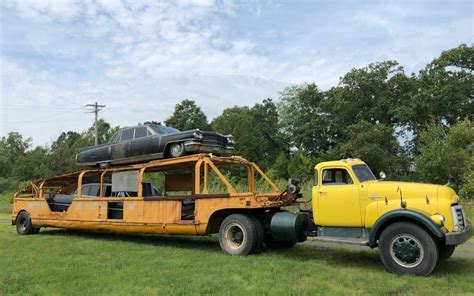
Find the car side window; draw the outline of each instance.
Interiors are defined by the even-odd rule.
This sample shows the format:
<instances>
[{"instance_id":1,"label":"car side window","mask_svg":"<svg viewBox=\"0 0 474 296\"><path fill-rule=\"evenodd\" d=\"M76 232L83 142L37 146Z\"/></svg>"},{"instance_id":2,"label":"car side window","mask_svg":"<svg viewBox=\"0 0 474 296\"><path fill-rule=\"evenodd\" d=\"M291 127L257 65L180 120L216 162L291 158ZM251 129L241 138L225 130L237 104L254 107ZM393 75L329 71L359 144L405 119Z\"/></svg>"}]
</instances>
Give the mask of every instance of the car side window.
<instances>
[{"instance_id":1,"label":"car side window","mask_svg":"<svg viewBox=\"0 0 474 296\"><path fill-rule=\"evenodd\" d=\"M354 183L350 175L346 169L342 168L332 168L330 169L324 169L322 173L322 184L325 185L347 185L354 184Z\"/></svg>"},{"instance_id":2,"label":"car side window","mask_svg":"<svg viewBox=\"0 0 474 296\"><path fill-rule=\"evenodd\" d=\"M135 137L134 137L135 139L145 137L147 136L147 128L145 127L137 127L139 128L135 128Z\"/></svg>"},{"instance_id":3,"label":"car side window","mask_svg":"<svg viewBox=\"0 0 474 296\"><path fill-rule=\"evenodd\" d=\"M134 129L127 129L123 131L122 130L121 141L123 141L132 140L133 138L134 133Z\"/></svg>"}]
</instances>

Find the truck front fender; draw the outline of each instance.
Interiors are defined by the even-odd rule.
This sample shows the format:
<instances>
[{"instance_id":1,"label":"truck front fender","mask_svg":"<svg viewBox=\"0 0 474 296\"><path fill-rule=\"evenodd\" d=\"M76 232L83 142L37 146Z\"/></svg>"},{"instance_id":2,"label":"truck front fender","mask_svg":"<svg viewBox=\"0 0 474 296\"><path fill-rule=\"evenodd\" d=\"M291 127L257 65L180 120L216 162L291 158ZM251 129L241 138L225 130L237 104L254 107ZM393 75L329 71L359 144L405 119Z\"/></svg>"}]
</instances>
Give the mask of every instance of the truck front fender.
<instances>
[{"instance_id":1,"label":"truck front fender","mask_svg":"<svg viewBox=\"0 0 474 296\"><path fill-rule=\"evenodd\" d=\"M445 234L439 226L433 221L429 217L422 213L417 211L405 209L398 209L386 213L378 219L370 230L369 241L369 247L377 247L377 241L380 235L384 228L392 223L402 221L410 221L414 222L423 226L433 235L438 238L444 238Z\"/></svg>"}]
</instances>

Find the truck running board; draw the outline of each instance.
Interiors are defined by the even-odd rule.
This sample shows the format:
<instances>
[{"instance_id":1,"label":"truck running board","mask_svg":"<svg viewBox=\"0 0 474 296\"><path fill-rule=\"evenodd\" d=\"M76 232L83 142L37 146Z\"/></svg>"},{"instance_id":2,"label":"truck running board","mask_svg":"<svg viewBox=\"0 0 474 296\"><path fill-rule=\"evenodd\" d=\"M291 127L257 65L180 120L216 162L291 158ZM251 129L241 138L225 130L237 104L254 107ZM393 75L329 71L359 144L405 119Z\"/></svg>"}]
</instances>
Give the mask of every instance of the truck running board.
<instances>
[{"instance_id":1,"label":"truck running board","mask_svg":"<svg viewBox=\"0 0 474 296\"><path fill-rule=\"evenodd\" d=\"M350 239L341 238L331 237L313 237L309 239L312 240L325 242L336 243L350 244L354 245L367 246L369 243L370 242L366 240Z\"/></svg>"}]
</instances>

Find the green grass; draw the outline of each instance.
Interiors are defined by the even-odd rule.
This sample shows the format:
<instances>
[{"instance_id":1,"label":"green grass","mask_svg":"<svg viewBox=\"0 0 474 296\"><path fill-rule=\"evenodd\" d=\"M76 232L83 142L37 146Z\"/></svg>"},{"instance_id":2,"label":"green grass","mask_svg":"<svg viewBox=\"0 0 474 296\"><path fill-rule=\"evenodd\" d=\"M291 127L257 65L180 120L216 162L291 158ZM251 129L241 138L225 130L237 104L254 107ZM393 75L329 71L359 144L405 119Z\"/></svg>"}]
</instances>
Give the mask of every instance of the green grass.
<instances>
[{"instance_id":1,"label":"green grass","mask_svg":"<svg viewBox=\"0 0 474 296\"><path fill-rule=\"evenodd\" d=\"M402 295L406 294L437 295L447 294L451 295L474 294L474 258L453 258L438 267L430 277L399 276L387 272L380 261L377 252L369 249L362 251L317 248L299 245L290 250L267 252L262 254L244 257L232 257L221 252L216 237L180 237L149 235L132 235L71 231L52 229L42 229L39 235L21 236L17 235L14 227L9 225L9 215L1 214L0 222L0 295L20 294L51 295L116 294L120 295L141 294L177 295L190 294L247 295L312 295L319 294L348 295Z\"/></svg>"}]
</instances>

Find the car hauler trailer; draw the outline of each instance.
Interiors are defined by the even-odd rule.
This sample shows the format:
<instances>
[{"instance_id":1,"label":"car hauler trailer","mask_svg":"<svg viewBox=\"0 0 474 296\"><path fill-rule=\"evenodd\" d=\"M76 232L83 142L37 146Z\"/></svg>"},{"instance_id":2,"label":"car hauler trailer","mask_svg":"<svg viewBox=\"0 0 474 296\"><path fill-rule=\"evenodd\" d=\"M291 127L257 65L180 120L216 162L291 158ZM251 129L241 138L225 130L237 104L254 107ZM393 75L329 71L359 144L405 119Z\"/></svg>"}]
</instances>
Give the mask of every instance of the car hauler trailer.
<instances>
[{"instance_id":1,"label":"car hauler trailer","mask_svg":"<svg viewBox=\"0 0 474 296\"><path fill-rule=\"evenodd\" d=\"M26 188L15 194L13 206L12 223L16 225L18 234L35 234L43 227L51 227L122 232L192 235L206 235L218 233L221 247L225 252L235 255L245 255L260 252L264 242L271 246L277 246L280 242L274 241L270 233L270 222L272 214L282 211L282 207L295 204L300 196L297 186L290 184L290 190L280 191L257 165L240 157L217 157L207 154L196 154L177 158L157 160L142 164L104 168L88 169L60 175L44 180L33 182ZM224 175L224 170L239 175L237 185ZM265 189L259 193L258 187Z\"/></svg>"},{"instance_id":2,"label":"car hauler trailer","mask_svg":"<svg viewBox=\"0 0 474 296\"><path fill-rule=\"evenodd\" d=\"M257 165L240 157L214 157L206 153L177 158L151 161L143 164L78 171L35 182L15 195L12 218L19 234L36 234L41 227L52 227L129 232L201 235L218 234L221 247L227 254L244 255L261 252L263 245L275 248L285 248L306 240L309 235L321 240L378 247L382 262L390 272L429 275L439 262L449 258L457 245L464 243L472 236L472 228L465 215L456 193L447 186L377 180L366 164L358 159L323 162L315 166L312 193L312 209L308 211L290 212L283 209L303 201L299 192L299 182L290 179L287 189L281 192ZM259 192L256 179L260 179L258 184L267 186L268 190ZM226 178L231 172L239 178ZM222 187L218 192L210 192L216 188ZM235 171L235 166L244 169Z\"/></svg>"}]
</instances>

